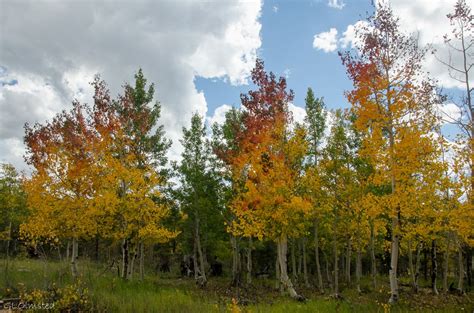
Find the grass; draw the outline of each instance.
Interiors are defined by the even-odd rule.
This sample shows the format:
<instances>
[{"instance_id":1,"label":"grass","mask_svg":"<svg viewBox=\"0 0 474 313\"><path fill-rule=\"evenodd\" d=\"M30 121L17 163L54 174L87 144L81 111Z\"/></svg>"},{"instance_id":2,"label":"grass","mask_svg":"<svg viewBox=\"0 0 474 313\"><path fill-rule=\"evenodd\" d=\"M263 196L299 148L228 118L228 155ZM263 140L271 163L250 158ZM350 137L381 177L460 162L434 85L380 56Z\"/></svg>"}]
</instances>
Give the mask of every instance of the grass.
<instances>
[{"instance_id":1,"label":"grass","mask_svg":"<svg viewBox=\"0 0 474 313\"><path fill-rule=\"evenodd\" d=\"M229 278L211 278L205 289L197 288L192 279L182 279L171 274L160 276L150 275L142 282L136 280L124 281L105 269L105 265L80 260L81 281L87 287L93 310L100 312L197 312L201 313L212 312L273 312L277 313L304 312L359 312L363 313L378 312L473 312L474 304L472 292L465 296L445 295L433 296L428 289L423 289L417 294L413 294L407 289L401 289L401 302L391 307L385 304L389 296L387 283L381 280L380 290L366 292L360 295L352 288L342 289L342 300L337 300L328 295L322 295L311 289L298 288L308 300L304 303L295 302L274 289L275 281L268 279L255 280L253 286L239 289L229 287ZM5 269L5 260L0 260L1 267L0 278L0 299L18 297L22 290L47 290L53 287L63 288L73 283L67 263L26 259L10 260L8 273ZM370 282L363 282L368 286Z\"/></svg>"}]
</instances>

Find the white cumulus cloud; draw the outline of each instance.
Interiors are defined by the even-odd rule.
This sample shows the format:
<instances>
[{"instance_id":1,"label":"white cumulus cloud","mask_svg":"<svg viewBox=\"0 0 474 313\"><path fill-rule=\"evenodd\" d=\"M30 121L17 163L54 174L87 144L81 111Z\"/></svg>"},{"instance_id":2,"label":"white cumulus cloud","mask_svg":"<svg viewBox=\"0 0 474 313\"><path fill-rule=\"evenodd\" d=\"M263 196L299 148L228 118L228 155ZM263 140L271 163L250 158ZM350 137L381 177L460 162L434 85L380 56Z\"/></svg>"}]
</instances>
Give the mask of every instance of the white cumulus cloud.
<instances>
[{"instance_id":1,"label":"white cumulus cloud","mask_svg":"<svg viewBox=\"0 0 474 313\"><path fill-rule=\"evenodd\" d=\"M345 49L348 48L356 48L361 44L356 35L358 29L359 30L360 30L366 27L368 27L368 22L361 20L363 21L357 21L356 23L348 25L346 29L342 34L341 39L340 37L338 41L341 47Z\"/></svg>"},{"instance_id":2,"label":"white cumulus cloud","mask_svg":"<svg viewBox=\"0 0 474 313\"><path fill-rule=\"evenodd\" d=\"M452 13L456 0L391 0L390 5L395 15L400 18L399 25L402 32L409 34L418 38L420 46L430 45L436 50L436 54L428 54L423 66L425 71L430 73L431 76L437 79L440 85L446 88L465 88L465 86L451 76L455 75L455 78L462 79L456 71L449 71L437 58L449 63L458 68L462 68L462 54L448 48L444 43L443 35L450 35L452 28L446 14ZM355 35L356 29L367 25L366 21L357 21L356 23L348 25L346 29L338 39L339 47L344 48L356 48L358 43ZM466 0L467 5L474 9L474 0ZM378 6L382 3L388 2L386 0L379 0L375 2ZM459 44L454 39L451 43L459 49ZM474 56L471 54L469 63L474 63ZM471 41L474 34L470 34Z\"/></svg>"},{"instance_id":3,"label":"white cumulus cloud","mask_svg":"<svg viewBox=\"0 0 474 313\"><path fill-rule=\"evenodd\" d=\"M289 103L288 105L288 109L292 114L293 122L303 124L306 116L306 112L304 108L299 106L294 105L293 103Z\"/></svg>"},{"instance_id":4,"label":"white cumulus cloud","mask_svg":"<svg viewBox=\"0 0 474 313\"><path fill-rule=\"evenodd\" d=\"M330 28L330 30L326 32L322 32L318 34L314 35L313 46L315 49L322 50L325 52L334 52L338 47L337 42L338 44L338 40L337 38L338 32L336 28Z\"/></svg>"},{"instance_id":5,"label":"white cumulus cloud","mask_svg":"<svg viewBox=\"0 0 474 313\"><path fill-rule=\"evenodd\" d=\"M182 148L179 143L182 126L188 126L192 113L207 114L207 105L205 95L196 89L194 82L196 76L224 79L232 84L245 84L261 44L260 33L261 26L260 19L262 2L258 0L205 1L141 0L132 2L96 1L88 0L80 1L26 1L3 1L1 6L0 31L1 44L0 61L1 75L19 82L15 85L0 85L0 162L13 162L16 167L23 168L21 143L24 123L44 122L62 109L70 108L73 98L90 103L92 92L89 83L98 72L109 85L112 96L116 96L125 82L132 82L134 74L140 66L148 80L155 83L156 97L162 105L162 116L159 122L164 124L167 136L174 141L169 155L171 159L178 159Z\"/></svg>"},{"instance_id":6,"label":"white cumulus cloud","mask_svg":"<svg viewBox=\"0 0 474 313\"><path fill-rule=\"evenodd\" d=\"M215 109L213 114L212 116L208 116L207 119L208 125L212 126L215 123L222 125L225 121L225 115L228 111L232 109L232 106L225 104L223 104Z\"/></svg>"},{"instance_id":7,"label":"white cumulus cloud","mask_svg":"<svg viewBox=\"0 0 474 313\"><path fill-rule=\"evenodd\" d=\"M453 12L456 0L419 0L415 1L405 0L391 0L391 6L395 14L400 17L400 25L403 30L412 34L418 37L421 45L432 44L433 48L437 50L436 56L441 59L450 62L458 68L462 66L462 56L461 54L451 50L444 44L443 35L447 34L450 35L452 28L446 15ZM424 65L426 71L430 72L433 77L437 78L440 84L447 88L464 88L463 84L450 77L448 69L437 60L434 55L429 55ZM466 0L466 4L474 11L474 0ZM474 63L474 56L470 55L470 63ZM458 47L460 46L454 41L451 42ZM471 41L474 35L471 31Z\"/></svg>"}]
</instances>

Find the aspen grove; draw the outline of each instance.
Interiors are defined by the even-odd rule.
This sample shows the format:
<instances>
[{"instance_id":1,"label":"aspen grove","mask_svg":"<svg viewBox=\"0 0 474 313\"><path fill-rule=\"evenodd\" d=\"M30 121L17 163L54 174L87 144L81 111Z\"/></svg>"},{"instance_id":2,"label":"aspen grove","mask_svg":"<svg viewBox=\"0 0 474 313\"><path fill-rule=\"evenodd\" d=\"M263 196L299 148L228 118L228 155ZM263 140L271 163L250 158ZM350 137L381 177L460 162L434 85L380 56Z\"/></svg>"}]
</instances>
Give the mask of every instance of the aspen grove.
<instances>
[{"instance_id":1,"label":"aspen grove","mask_svg":"<svg viewBox=\"0 0 474 313\"><path fill-rule=\"evenodd\" d=\"M445 12L453 27L444 42L464 59L462 68L436 56L431 47L421 47L415 35L401 32L399 19L387 5L381 5L355 33L357 45L338 54L353 86L344 92L350 107L329 111L322 96L307 88L304 121L297 124L289 108L295 99L286 79L266 70L263 59L258 59L251 73L252 84L249 91L240 95L241 105L226 111L224 123L208 125L205 117L194 113L188 127L183 128L180 141L182 148L178 162L166 159L171 145L161 121L161 106L153 84L149 83L140 69L136 72L133 83L125 84L120 95L114 98L99 75L91 82L94 92L92 104L73 102L71 109L59 113L50 121L25 126L26 161L32 172L21 175L9 164L2 165L0 180L0 250L8 261L23 252L30 257L66 260L74 281L84 275L83 261L95 260L123 281L142 281L159 272L174 272L182 278L196 281L197 288L206 290L215 276L223 276L232 288L250 288L261 280L271 278L273 288L297 301L305 301L310 292L343 298L342 290L352 289L359 294L389 286L385 301L395 305L408 293L418 293L423 287L433 294L452 293L462 296L472 288L474 233L474 109L472 105L472 75L474 44L474 16L465 0L459 0L451 13ZM456 104L464 114L455 119L440 113L439 107L448 100L436 86L436 78L423 70L423 62L431 53L465 88L461 101ZM440 127L446 119L458 128L456 140L446 138Z\"/></svg>"}]
</instances>

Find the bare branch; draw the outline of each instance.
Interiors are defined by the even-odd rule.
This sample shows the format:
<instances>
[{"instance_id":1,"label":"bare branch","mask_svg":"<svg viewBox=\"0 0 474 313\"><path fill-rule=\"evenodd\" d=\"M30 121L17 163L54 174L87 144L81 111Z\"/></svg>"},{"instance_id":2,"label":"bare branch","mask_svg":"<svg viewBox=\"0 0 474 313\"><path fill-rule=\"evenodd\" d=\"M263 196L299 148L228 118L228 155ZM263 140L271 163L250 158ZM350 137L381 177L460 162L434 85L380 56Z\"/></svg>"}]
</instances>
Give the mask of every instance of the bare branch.
<instances>
[{"instance_id":1,"label":"bare branch","mask_svg":"<svg viewBox=\"0 0 474 313\"><path fill-rule=\"evenodd\" d=\"M459 69L455 67L451 64L453 62L447 62L441 59L435 54L434 57L435 55L436 60L437 60L444 65L451 69L460 73L464 74L464 71Z\"/></svg>"}]
</instances>

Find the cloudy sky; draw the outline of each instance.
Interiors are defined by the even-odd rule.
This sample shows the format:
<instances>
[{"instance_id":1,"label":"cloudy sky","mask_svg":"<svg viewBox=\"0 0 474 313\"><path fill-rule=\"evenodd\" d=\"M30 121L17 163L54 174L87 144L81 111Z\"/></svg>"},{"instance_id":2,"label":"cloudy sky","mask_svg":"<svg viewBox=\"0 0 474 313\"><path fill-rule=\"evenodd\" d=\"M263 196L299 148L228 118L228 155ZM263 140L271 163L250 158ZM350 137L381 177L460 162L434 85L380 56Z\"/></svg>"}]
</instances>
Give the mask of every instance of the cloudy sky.
<instances>
[{"instance_id":1,"label":"cloudy sky","mask_svg":"<svg viewBox=\"0 0 474 313\"><path fill-rule=\"evenodd\" d=\"M45 122L61 110L70 107L73 99L91 103L90 81L97 72L106 80L113 94L118 94L124 82L131 82L138 67L143 68L146 77L156 85L156 97L162 104L163 112L161 121L174 144L170 152L170 159L178 159L181 149L178 142L182 127L187 125L194 111L206 116L208 123L222 121L224 114L232 105L239 106L239 94L248 90L249 73L257 56L264 59L267 69L287 77L289 85L297 95L291 107L296 120L304 117L303 105L306 89L311 86L318 96L324 96L328 108L347 107L343 92L351 87L336 51L351 47L354 36L354 29L367 14L373 11L372 0L301 0L287 1L265 0L220 0L96 1L88 0L54 1L0 0L0 162L8 162L23 170L27 167L23 162L23 123ZM450 31L447 16L456 0L392 0L391 4L406 31L417 33L422 44L434 44L440 56L448 56L442 45L442 35ZM424 65L439 81L446 91L455 94L457 86L441 65L432 58ZM473 8L474 0L467 0Z\"/></svg>"}]
</instances>

